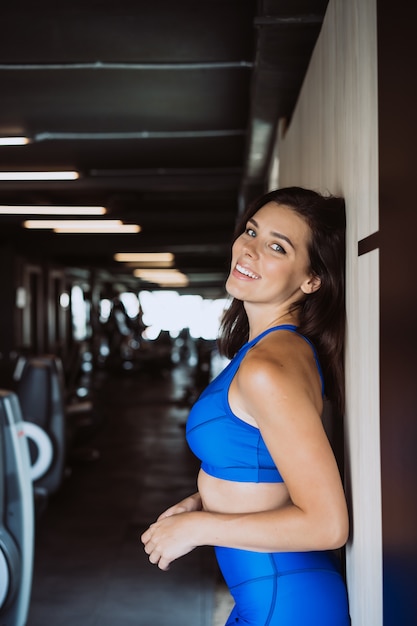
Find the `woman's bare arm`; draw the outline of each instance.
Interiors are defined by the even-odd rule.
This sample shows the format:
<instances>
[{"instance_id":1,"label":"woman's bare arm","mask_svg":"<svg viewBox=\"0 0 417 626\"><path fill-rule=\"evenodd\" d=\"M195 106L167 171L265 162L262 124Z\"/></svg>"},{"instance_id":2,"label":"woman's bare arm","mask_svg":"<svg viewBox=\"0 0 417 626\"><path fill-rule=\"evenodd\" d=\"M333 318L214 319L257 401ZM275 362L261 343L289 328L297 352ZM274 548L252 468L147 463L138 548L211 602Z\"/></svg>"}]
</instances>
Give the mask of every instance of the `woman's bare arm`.
<instances>
[{"instance_id":1,"label":"woman's bare arm","mask_svg":"<svg viewBox=\"0 0 417 626\"><path fill-rule=\"evenodd\" d=\"M202 509L202 502L200 494L197 492L182 500L176 504L170 507L158 516L158 520L178 514L187 512L198 511Z\"/></svg>"}]
</instances>

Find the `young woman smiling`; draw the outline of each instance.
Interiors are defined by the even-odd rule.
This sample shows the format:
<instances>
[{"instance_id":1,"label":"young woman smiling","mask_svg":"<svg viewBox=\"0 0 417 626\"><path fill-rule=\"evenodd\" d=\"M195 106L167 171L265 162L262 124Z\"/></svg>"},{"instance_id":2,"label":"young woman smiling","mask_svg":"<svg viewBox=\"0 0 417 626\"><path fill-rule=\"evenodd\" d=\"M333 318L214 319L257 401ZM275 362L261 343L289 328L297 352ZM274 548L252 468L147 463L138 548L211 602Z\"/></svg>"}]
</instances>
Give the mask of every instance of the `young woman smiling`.
<instances>
[{"instance_id":1,"label":"young woman smiling","mask_svg":"<svg viewBox=\"0 0 417 626\"><path fill-rule=\"evenodd\" d=\"M150 562L165 570L175 560L200 545L214 545L218 563L236 603L226 626L239 623L254 626L346 626L350 623L346 590L335 551L346 543L348 535L348 513L339 471L322 423L324 393L339 413L343 411L344 275L344 243L345 221L344 200L295 187L270 192L253 203L239 223L232 249L231 270L225 286L233 300L223 320L219 345L221 352L233 360L205 390L191 410L187 425L187 442L201 462L197 492L161 514L141 537Z\"/></svg>"}]
</instances>

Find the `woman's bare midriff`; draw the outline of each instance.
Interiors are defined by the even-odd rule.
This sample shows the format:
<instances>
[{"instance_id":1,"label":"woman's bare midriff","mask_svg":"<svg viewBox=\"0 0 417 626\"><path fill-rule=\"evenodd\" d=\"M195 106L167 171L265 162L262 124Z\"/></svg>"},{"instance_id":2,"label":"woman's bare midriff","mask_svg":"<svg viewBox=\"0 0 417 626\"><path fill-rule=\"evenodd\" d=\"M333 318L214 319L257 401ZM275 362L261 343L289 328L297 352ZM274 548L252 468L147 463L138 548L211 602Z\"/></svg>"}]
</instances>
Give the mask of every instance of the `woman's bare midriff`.
<instances>
[{"instance_id":1,"label":"woman's bare midriff","mask_svg":"<svg viewBox=\"0 0 417 626\"><path fill-rule=\"evenodd\" d=\"M238 482L219 479L209 475L201 469L198 476L198 489L201 497L204 510L212 512L223 513L247 513L277 509L285 506L290 502L289 493L284 483L258 483Z\"/></svg>"}]
</instances>

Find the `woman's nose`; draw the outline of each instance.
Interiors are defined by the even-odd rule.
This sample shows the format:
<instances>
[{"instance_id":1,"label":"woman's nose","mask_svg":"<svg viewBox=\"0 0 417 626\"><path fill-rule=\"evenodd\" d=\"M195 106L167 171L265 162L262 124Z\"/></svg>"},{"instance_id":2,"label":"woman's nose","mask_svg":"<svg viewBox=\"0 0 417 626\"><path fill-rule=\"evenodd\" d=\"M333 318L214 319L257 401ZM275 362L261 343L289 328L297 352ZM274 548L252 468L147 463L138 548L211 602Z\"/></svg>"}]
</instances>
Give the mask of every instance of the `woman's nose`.
<instances>
[{"instance_id":1,"label":"woman's nose","mask_svg":"<svg viewBox=\"0 0 417 626\"><path fill-rule=\"evenodd\" d=\"M250 240L245 242L243 249L244 254L252 258L256 257L258 256L258 252L256 242L255 240Z\"/></svg>"}]
</instances>

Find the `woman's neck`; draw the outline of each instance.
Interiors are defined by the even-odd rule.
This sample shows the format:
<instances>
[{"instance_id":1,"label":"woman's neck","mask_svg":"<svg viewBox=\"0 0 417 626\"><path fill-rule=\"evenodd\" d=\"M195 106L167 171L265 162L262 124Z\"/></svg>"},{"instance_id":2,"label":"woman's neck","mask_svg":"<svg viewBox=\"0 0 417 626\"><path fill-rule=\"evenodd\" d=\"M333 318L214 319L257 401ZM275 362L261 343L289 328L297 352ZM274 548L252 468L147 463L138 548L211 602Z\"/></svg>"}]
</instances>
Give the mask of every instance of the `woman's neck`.
<instances>
[{"instance_id":1,"label":"woman's neck","mask_svg":"<svg viewBox=\"0 0 417 626\"><path fill-rule=\"evenodd\" d=\"M284 311L276 312L278 311L261 312L245 305L245 309L248 317L249 327L249 340L250 340L256 337L266 330L270 328L284 324L290 324L298 326L299 320L297 311Z\"/></svg>"}]
</instances>

